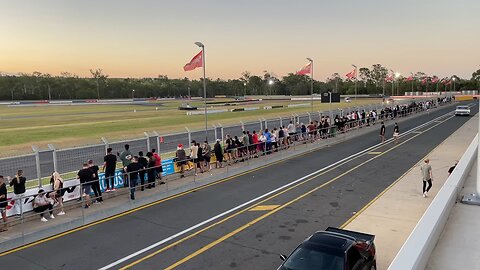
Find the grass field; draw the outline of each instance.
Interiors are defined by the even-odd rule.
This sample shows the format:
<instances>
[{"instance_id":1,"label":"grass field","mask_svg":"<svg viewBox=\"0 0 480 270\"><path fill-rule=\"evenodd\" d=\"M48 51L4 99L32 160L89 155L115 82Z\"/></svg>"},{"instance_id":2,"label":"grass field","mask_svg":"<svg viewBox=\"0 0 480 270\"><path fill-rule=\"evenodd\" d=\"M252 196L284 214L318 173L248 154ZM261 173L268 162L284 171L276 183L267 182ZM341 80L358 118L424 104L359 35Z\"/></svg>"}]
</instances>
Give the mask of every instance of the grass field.
<instances>
[{"instance_id":1,"label":"grass field","mask_svg":"<svg viewBox=\"0 0 480 270\"><path fill-rule=\"evenodd\" d=\"M99 143L101 137L106 137L111 141L139 137L143 137L143 131L155 131L165 134L184 131L185 125L193 130L204 128L204 115L187 116L185 111L181 111L176 108L183 102L179 100L152 102L147 105L97 105L63 106L15 107L0 106L0 121L2 128L0 132L0 152L2 157L27 153L31 153L31 144L43 147L50 143L59 148ZM210 124L219 123L223 125L256 120L260 117L269 118L307 112L311 110L310 106L302 107L212 114L208 116ZM245 107L257 107L306 103L310 101L263 101L257 104L233 106L215 106L215 109ZM380 99L359 99L357 105L380 103ZM314 111L328 110L328 104L323 104L315 100ZM334 104L332 108L339 108L356 106L352 103L345 103ZM202 101L189 101L190 105L202 107Z\"/></svg>"}]
</instances>

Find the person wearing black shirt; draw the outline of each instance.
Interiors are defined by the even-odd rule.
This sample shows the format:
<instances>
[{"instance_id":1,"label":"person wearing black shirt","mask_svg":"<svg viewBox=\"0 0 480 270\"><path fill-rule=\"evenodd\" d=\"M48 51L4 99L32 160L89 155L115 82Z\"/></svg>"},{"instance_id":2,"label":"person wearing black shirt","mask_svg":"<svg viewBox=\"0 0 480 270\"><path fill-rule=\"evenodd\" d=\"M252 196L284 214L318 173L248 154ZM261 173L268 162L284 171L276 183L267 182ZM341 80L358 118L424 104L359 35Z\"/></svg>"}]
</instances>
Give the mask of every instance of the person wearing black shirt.
<instances>
[{"instance_id":1,"label":"person wearing black shirt","mask_svg":"<svg viewBox=\"0 0 480 270\"><path fill-rule=\"evenodd\" d=\"M142 166L142 170L139 173L140 183L141 187L141 191L144 191L145 179L146 174L146 170L145 170L148 166L148 162L146 158L143 155L143 151L141 151L139 152L138 163Z\"/></svg>"},{"instance_id":2,"label":"person wearing black shirt","mask_svg":"<svg viewBox=\"0 0 480 270\"><path fill-rule=\"evenodd\" d=\"M458 163L458 161L455 161L455 164L451 167L449 168L448 173L449 177L451 174L452 172L453 174L453 172L456 167Z\"/></svg>"},{"instance_id":3,"label":"person wearing black shirt","mask_svg":"<svg viewBox=\"0 0 480 270\"><path fill-rule=\"evenodd\" d=\"M115 172L116 168L117 158L113 153L112 155L112 148L108 148L107 150L107 154L104 158L104 161L103 170L105 173L106 188L106 192L115 191L114 181L115 179Z\"/></svg>"},{"instance_id":4,"label":"person wearing black shirt","mask_svg":"<svg viewBox=\"0 0 480 270\"><path fill-rule=\"evenodd\" d=\"M2 227L0 227L0 232L6 231L8 230L7 226L7 217L6 213L7 201L7 190L6 185L4 181L4 178L1 174L0 176L0 213L2 217L3 223Z\"/></svg>"},{"instance_id":5,"label":"person wearing black shirt","mask_svg":"<svg viewBox=\"0 0 480 270\"><path fill-rule=\"evenodd\" d=\"M139 177L139 171L143 169L142 165L138 163L138 157L134 156L131 161L131 162L125 169L125 171L128 175L129 182L130 184L129 189L130 187L130 196L132 200L135 200L135 190Z\"/></svg>"},{"instance_id":6,"label":"person wearing black shirt","mask_svg":"<svg viewBox=\"0 0 480 270\"><path fill-rule=\"evenodd\" d=\"M380 138L381 136L381 143L383 143L385 139L385 130L386 132L385 126L383 120L381 123Z\"/></svg>"},{"instance_id":7,"label":"person wearing black shirt","mask_svg":"<svg viewBox=\"0 0 480 270\"><path fill-rule=\"evenodd\" d=\"M103 201L102 194L99 181L99 177L98 173L99 171L99 167L96 165L95 165L93 160L89 160L88 163L89 167L93 174L93 180L92 185L91 185L95 195L96 201L98 203L104 202Z\"/></svg>"},{"instance_id":8,"label":"person wearing black shirt","mask_svg":"<svg viewBox=\"0 0 480 270\"><path fill-rule=\"evenodd\" d=\"M94 175L92 171L87 163L85 163L84 165L83 163L83 168L77 173L77 177L80 181L81 187L81 196L85 196L85 200L86 204L85 203L85 208L89 208L90 204L90 202L91 184L94 178Z\"/></svg>"},{"instance_id":9,"label":"person wearing black shirt","mask_svg":"<svg viewBox=\"0 0 480 270\"><path fill-rule=\"evenodd\" d=\"M147 167L148 168L147 173L148 184L147 189L149 189L155 187L155 180L157 171L156 164L156 159L153 154L152 152L148 152L147 155L148 160Z\"/></svg>"},{"instance_id":10,"label":"person wearing black shirt","mask_svg":"<svg viewBox=\"0 0 480 270\"><path fill-rule=\"evenodd\" d=\"M13 191L14 195L12 199L14 203L13 209L16 216L20 216L22 214L23 210L21 204L22 206L22 201L21 199L24 195L26 191L26 187L25 186L26 182L26 178L24 177L23 176L23 170L18 170L17 173L14 178L13 177L8 185L13 186Z\"/></svg>"}]
</instances>

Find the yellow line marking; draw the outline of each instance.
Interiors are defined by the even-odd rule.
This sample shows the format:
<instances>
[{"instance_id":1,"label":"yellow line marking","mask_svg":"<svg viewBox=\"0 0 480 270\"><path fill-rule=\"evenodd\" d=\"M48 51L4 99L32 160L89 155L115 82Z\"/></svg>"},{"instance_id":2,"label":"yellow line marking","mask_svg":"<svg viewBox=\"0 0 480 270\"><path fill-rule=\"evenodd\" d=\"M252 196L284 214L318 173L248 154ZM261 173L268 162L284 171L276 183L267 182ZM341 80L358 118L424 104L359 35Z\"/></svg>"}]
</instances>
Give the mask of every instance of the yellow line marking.
<instances>
[{"instance_id":1,"label":"yellow line marking","mask_svg":"<svg viewBox=\"0 0 480 270\"><path fill-rule=\"evenodd\" d=\"M281 205L260 205L253 208L250 208L249 211L270 211L280 206Z\"/></svg>"},{"instance_id":2,"label":"yellow line marking","mask_svg":"<svg viewBox=\"0 0 480 270\"><path fill-rule=\"evenodd\" d=\"M393 150L420 135L421 134L417 134L384 152L369 159L348 170L323 184L307 192L263 215L227 234L203 247L166 268L164 270L170 270L186 262L199 255L229 238L275 213L288 206L300 200L318 190L333 182L373 160ZM161 252L157 251L122 268L122 270L127 269ZM202 232L209 228L221 223L241 213L239 212L229 217L228 217L223 221L219 221L206 228ZM425 131L427 131L454 117L449 117L442 122L432 126ZM172 244L172 246L177 245L177 242L182 243L183 238ZM190 238L201 233L200 231L187 237ZM307 180L309 181L320 176L319 174ZM271 197L275 197L287 191L286 189L282 192ZM305 181L291 187L292 188L307 182ZM162 249L166 251L166 247ZM269 200L270 198L264 199Z\"/></svg>"},{"instance_id":3,"label":"yellow line marking","mask_svg":"<svg viewBox=\"0 0 480 270\"><path fill-rule=\"evenodd\" d=\"M350 218L343 224L339 227L341 228L345 228L347 226L360 215L368 208L387 192L394 186L411 171L420 163L433 153L441 144L439 144L426 155L422 158L413 166L398 178L390 185L367 204L358 211Z\"/></svg>"},{"instance_id":4,"label":"yellow line marking","mask_svg":"<svg viewBox=\"0 0 480 270\"><path fill-rule=\"evenodd\" d=\"M136 208L127 211L107 218L90 223L74 229L63 232L53 236L48 237L26 245L22 246L0 253L0 257L25 249L50 241L93 226L130 214L144 209L188 194L222 183L226 182L244 175L269 167L292 159L303 156L327 147L328 146L321 146L323 147L316 148L303 153L297 154L287 158L264 165L226 178L204 185L200 187L171 196ZM334 145L342 142L338 141L330 145Z\"/></svg>"},{"instance_id":5,"label":"yellow line marking","mask_svg":"<svg viewBox=\"0 0 480 270\"><path fill-rule=\"evenodd\" d=\"M369 155L377 155L383 153L381 152L368 152Z\"/></svg>"}]
</instances>

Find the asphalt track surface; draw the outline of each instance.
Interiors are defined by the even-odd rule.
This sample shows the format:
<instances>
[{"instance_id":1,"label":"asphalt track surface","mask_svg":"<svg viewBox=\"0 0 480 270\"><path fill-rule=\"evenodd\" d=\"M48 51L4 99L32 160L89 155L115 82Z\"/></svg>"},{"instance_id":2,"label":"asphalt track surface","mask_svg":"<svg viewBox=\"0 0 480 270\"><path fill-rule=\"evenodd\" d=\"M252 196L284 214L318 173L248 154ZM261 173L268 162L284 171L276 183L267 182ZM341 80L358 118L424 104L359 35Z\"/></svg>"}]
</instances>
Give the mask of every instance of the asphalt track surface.
<instances>
[{"instance_id":1,"label":"asphalt track surface","mask_svg":"<svg viewBox=\"0 0 480 270\"><path fill-rule=\"evenodd\" d=\"M137 269L275 269L281 263L278 254L287 254L315 230L322 230L329 226L341 226L395 181L469 119L465 117L453 117L454 106L446 106L427 114L423 114L400 124L401 133L419 126L414 132L405 133L397 145L391 142L372 148L379 143L378 129L374 128L368 133L348 141L299 156L285 161L152 206L36 245L11 251L0 255L1 269L117 269L125 267ZM168 241L161 241L236 207L238 208L211 222L202 225ZM237 207L269 192L271 194L241 207ZM155 247L147 249L135 256L130 255L157 243ZM419 191L411 190L420 196L422 183L419 179ZM392 135L393 126L387 126L387 134ZM476 115L478 108L474 105L471 113ZM295 181L289 186L270 192ZM326 167L336 162L337 166ZM356 154L368 148L363 154Z\"/></svg>"}]
</instances>

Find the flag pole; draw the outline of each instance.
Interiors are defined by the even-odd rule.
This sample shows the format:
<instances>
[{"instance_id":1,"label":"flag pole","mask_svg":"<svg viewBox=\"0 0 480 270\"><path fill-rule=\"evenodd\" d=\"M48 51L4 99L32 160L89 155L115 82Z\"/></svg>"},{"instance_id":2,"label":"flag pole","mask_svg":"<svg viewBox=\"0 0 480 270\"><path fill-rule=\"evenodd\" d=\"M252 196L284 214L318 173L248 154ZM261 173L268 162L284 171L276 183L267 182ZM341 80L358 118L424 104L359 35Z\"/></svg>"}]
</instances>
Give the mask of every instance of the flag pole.
<instances>
[{"instance_id":1,"label":"flag pole","mask_svg":"<svg viewBox=\"0 0 480 270\"><path fill-rule=\"evenodd\" d=\"M208 117L207 113L206 94L206 75L205 56L205 45L200 42L196 42L194 43L202 49L202 56L203 76L203 84L204 104L205 124L205 140L208 141Z\"/></svg>"},{"instance_id":2,"label":"flag pole","mask_svg":"<svg viewBox=\"0 0 480 270\"><path fill-rule=\"evenodd\" d=\"M357 66L353 64L351 65L354 67L355 71L355 86L354 84L355 90L355 106L358 106L357 99L357 85L358 77Z\"/></svg>"},{"instance_id":3,"label":"flag pole","mask_svg":"<svg viewBox=\"0 0 480 270\"><path fill-rule=\"evenodd\" d=\"M413 88L414 80L413 73L410 73L412 78L411 82L411 86L412 96L413 94Z\"/></svg>"},{"instance_id":4,"label":"flag pole","mask_svg":"<svg viewBox=\"0 0 480 270\"><path fill-rule=\"evenodd\" d=\"M314 68L313 70L314 66L313 59L309 58L307 58L308 62L309 60L311 65L310 71L311 79L311 111L313 114L313 107L314 103L313 96L313 92L314 80L313 76Z\"/></svg>"}]
</instances>

